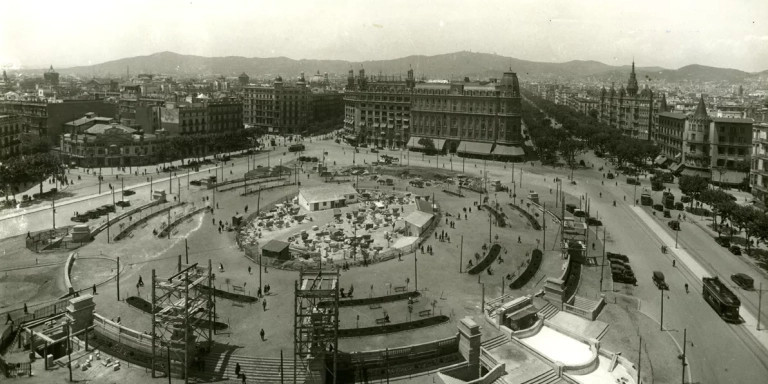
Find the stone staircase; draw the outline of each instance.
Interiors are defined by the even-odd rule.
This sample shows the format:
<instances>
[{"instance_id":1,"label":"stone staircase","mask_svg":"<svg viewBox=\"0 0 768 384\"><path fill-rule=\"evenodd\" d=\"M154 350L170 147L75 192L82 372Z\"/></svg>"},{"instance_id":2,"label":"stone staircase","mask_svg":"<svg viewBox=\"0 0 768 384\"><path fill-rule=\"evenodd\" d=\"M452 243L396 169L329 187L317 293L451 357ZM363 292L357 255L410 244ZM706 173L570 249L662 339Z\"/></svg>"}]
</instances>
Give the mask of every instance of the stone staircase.
<instances>
[{"instance_id":1,"label":"stone staircase","mask_svg":"<svg viewBox=\"0 0 768 384\"><path fill-rule=\"evenodd\" d=\"M559 312L560 312L560 309L548 301L547 300L545 306L540 309L539 308L538 314L545 319L550 319L554 316Z\"/></svg>"},{"instance_id":2,"label":"stone staircase","mask_svg":"<svg viewBox=\"0 0 768 384\"><path fill-rule=\"evenodd\" d=\"M489 351L504 344L509 340L506 335L502 334L484 341L480 345L488 351Z\"/></svg>"},{"instance_id":3,"label":"stone staircase","mask_svg":"<svg viewBox=\"0 0 768 384\"><path fill-rule=\"evenodd\" d=\"M561 379L553 368L543 373L522 383L525 384L553 384L558 383Z\"/></svg>"},{"instance_id":4,"label":"stone staircase","mask_svg":"<svg viewBox=\"0 0 768 384\"><path fill-rule=\"evenodd\" d=\"M241 373L245 373L248 383L280 383L280 358L273 358L255 357L240 355L229 355L224 354L216 356L210 355L205 357L205 361L206 373L211 374L222 379L236 382L240 382L235 372L236 363L240 363ZM294 366L293 358L292 356L283 360L284 374L284 382L293 382ZM312 383L309 372L306 371L302 363L298 362L296 383ZM320 382L318 377L316 382Z\"/></svg>"},{"instance_id":5,"label":"stone staircase","mask_svg":"<svg viewBox=\"0 0 768 384\"><path fill-rule=\"evenodd\" d=\"M589 299L575 295L573 299L573 303L571 305L585 311L592 312L600 309L602 301Z\"/></svg>"}]
</instances>

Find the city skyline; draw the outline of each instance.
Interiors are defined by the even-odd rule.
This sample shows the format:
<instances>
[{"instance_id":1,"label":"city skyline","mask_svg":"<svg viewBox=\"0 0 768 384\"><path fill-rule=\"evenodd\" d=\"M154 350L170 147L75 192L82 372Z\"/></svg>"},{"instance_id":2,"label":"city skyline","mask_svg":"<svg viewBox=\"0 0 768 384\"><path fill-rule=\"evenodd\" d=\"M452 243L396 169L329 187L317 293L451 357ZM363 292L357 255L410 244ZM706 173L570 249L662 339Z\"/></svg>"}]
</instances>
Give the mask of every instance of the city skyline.
<instances>
[{"instance_id":1,"label":"city skyline","mask_svg":"<svg viewBox=\"0 0 768 384\"><path fill-rule=\"evenodd\" d=\"M60 68L96 64L118 59L167 51L200 56L287 57L295 59L333 59L353 61L391 59L419 54L432 55L461 51L485 52L527 60L545 62L565 62L573 60L593 60L612 65L625 65L634 58L639 66L656 66L672 69L695 64L757 72L768 70L768 34L761 24L768 14L768 2L744 1L723 8L713 1L663 3L659 1L646 2L641 9L602 0L592 0L575 4L563 1L541 3L527 0L510 2L492 1L479 6L463 1L448 1L427 5L396 0L383 3L338 1L315 4L310 2L230 1L225 3L169 1L159 3L139 2L111 2L107 4L87 0L46 5L48 12L37 15L28 3L13 1L5 5L9 15L33 15L7 19L0 27L0 64L5 68L42 69L51 64Z\"/></svg>"}]
</instances>

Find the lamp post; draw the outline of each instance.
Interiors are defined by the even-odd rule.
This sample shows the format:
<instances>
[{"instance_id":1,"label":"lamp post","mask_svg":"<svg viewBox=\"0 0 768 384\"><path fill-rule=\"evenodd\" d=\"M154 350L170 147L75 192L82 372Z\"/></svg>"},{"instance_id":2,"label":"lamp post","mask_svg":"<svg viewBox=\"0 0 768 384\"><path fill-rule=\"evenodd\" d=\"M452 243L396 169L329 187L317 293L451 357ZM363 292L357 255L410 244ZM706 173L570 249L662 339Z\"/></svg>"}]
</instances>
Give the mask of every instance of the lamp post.
<instances>
[{"instance_id":1,"label":"lamp post","mask_svg":"<svg viewBox=\"0 0 768 384\"><path fill-rule=\"evenodd\" d=\"M661 299L660 303L661 303L660 323L660 331L663 331L663 320L664 308L663 304L664 300L664 290L660 288L659 290L661 295Z\"/></svg>"}]
</instances>

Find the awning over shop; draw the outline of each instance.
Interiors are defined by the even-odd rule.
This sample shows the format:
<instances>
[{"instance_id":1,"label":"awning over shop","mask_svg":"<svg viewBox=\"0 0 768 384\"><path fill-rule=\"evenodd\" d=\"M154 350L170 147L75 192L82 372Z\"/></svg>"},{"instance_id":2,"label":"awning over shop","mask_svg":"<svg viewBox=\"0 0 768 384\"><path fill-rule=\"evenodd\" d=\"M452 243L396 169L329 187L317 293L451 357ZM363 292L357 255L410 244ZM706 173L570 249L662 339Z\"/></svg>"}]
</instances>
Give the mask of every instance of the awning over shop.
<instances>
[{"instance_id":1,"label":"awning over shop","mask_svg":"<svg viewBox=\"0 0 768 384\"><path fill-rule=\"evenodd\" d=\"M494 144L490 143L472 142L462 141L457 148L457 152L460 153L480 155L488 155L491 153L492 145Z\"/></svg>"},{"instance_id":2,"label":"awning over shop","mask_svg":"<svg viewBox=\"0 0 768 384\"><path fill-rule=\"evenodd\" d=\"M730 184L741 184L747 176L746 172L731 171L729 170L720 175L719 172L715 172L713 176L713 182L715 181L719 183Z\"/></svg>"},{"instance_id":3,"label":"awning over shop","mask_svg":"<svg viewBox=\"0 0 768 384\"><path fill-rule=\"evenodd\" d=\"M674 173L678 172L684 166L680 163L674 163L669 166L669 169Z\"/></svg>"},{"instance_id":4,"label":"awning over shop","mask_svg":"<svg viewBox=\"0 0 768 384\"><path fill-rule=\"evenodd\" d=\"M667 157L663 155L659 155L654 161L655 164L658 165L662 165L668 161L668 159Z\"/></svg>"},{"instance_id":5,"label":"awning over shop","mask_svg":"<svg viewBox=\"0 0 768 384\"><path fill-rule=\"evenodd\" d=\"M423 145L419 143L422 137L415 136L411 136L407 144L407 148L412 149L426 149ZM442 150L445 145L446 141L445 139L438 139L430 138L434 142L436 150Z\"/></svg>"},{"instance_id":6,"label":"awning over shop","mask_svg":"<svg viewBox=\"0 0 768 384\"><path fill-rule=\"evenodd\" d=\"M510 156L508 157L522 156L525 154L523 148L516 146L512 146L496 145L493 151L493 155L500 156Z\"/></svg>"},{"instance_id":7,"label":"awning over shop","mask_svg":"<svg viewBox=\"0 0 768 384\"><path fill-rule=\"evenodd\" d=\"M685 168L681 173L681 175L688 176L699 176L706 179L710 179L711 177L711 173L707 170L702 170L690 168Z\"/></svg>"}]
</instances>

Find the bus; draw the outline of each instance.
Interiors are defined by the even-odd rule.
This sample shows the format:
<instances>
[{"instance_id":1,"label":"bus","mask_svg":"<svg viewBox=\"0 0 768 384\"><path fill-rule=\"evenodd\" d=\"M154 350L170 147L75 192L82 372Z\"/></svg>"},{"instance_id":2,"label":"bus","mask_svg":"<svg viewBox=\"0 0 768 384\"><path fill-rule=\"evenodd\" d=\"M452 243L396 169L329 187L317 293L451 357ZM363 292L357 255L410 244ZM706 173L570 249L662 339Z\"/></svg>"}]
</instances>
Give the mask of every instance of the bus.
<instances>
[{"instance_id":1,"label":"bus","mask_svg":"<svg viewBox=\"0 0 768 384\"><path fill-rule=\"evenodd\" d=\"M718 277L703 277L703 297L722 318L726 321L736 323L740 321L739 311L740 301L738 297L724 284L720 281Z\"/></svg>"}]
</instances>

